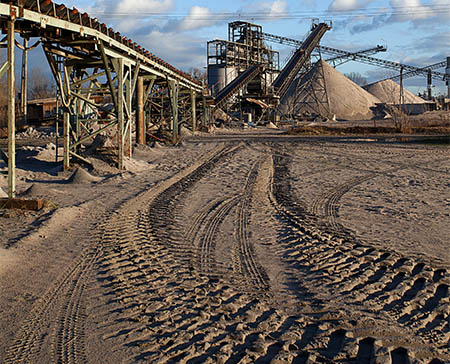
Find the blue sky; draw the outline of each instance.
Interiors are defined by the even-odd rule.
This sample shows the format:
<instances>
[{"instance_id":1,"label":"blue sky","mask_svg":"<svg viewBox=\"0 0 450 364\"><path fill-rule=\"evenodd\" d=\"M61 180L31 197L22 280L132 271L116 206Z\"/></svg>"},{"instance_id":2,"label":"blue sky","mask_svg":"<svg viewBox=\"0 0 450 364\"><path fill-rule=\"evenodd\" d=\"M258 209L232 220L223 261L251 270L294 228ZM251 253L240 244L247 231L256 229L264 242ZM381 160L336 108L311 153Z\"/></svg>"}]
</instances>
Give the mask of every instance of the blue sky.
<instances>
[{"instance_id":1,"label":"blue sky","mask_svg":"<svg viewBox=\"0 0 450 364\"><path fill-rule=\"evenodd\" d=\"M333 21L333 29L324 36L322 45L348 50L355 50L368 48L381 44L388 46L388 53L379 53L376 57L418 66L424 66L442 61L450 54L450 0L278 0L272 1L246 0L242 1L230 0L221 1L169 0L66 0L65 4L87 12L143 46L150 51L177 67L186 70L192 67L203 68L206 64L206 41L214 39L227 39L227 22L235 20L247 20L262 25L265 32L294 38L302 40L308 32L312 18ZM344 73L351 72L360 72L372 82L392 75L394 71L351 62L337 69ZM406 86L415 92L426 89L426 80L422 78L415 78L407 81ZM273 48L281 51L281 61L285 58L290 50L274 44ZM435 91L443 92L445 84L441 82L435 82Z\"/></svg>"}]
</instances>

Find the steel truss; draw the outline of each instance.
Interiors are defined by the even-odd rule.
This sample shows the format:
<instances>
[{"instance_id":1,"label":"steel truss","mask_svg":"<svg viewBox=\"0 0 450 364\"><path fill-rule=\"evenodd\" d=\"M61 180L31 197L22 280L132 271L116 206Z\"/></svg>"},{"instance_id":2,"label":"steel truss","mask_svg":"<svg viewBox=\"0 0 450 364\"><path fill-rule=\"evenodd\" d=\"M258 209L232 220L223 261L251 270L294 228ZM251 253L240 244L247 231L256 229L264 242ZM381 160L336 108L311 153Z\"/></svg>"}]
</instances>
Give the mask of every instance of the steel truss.
<instances>
[{"instance_id":1,"label":"steel truss","mask_svg":"<svg viewBox=\"0 0 450 364\"><path fill-rule=\"evenodd\" d=\"M291 102L292 106L291 115L298 117L308 113L329 119L332 118L324 71L322 62L319 60L311 67L305 67L306 75L304 72L300 72L298 79L293 85L295 89L292 96L293 100Z\"/></svg>"},{"instance_id":2,"label":"steel truss","mask_svg":"<svg viewBox=\"0 0 450 364\"><path fill-rule=\"evenodd\" d=\"M426 67L422 68L390 61L368 56L367 54L371 54L372 52L384 51L385 47L381 46L364 51L354 53L325 46L319 46L320 52L323 54L328 54L340 59L346 59L389 69L398 70L403 69L408 72L413 72L417 75L421 74L426 76L430 75L433 79L445 81L449 79L449 76L443 73L430 70ZM275 35L267 33L262 33L265 40L298 48L304 42L294 39Z\"/></svg>"},{"instance_id":3,"label":"steel truss","mask_svg":"<svg viewBox=\"0 0 450 364\"><path fill-rule=\"evenodd\" d=\"M153 108L152 94L166 88L166 102L161 102L160 115L167 115L169 131L174 141L178 138L178 125L187 120L195 131L197 124L197 104L203 107L203 124L208 114L203 94L203 85L119 34L87 15L46 0L17 0L13 1L0 1L0 24L8 33L7 37L8 59L0 68L0 77L8 72L8 166L9 198L15 197L15 109L15 46L20 47L24 52L22 67L21 98L21 110L26 118L27 51L38 45L28 46L28 41L31 37L40 39L50 67L57 84L63 107L64 119L64 169L70 168L72 157L88 162L82 154L86 143L104 131L115 130L118 168L122 169L125 155L131 156L133 118L136 117L137 143L145 142L146 126L156 120L151 120ZM24 38L23 46L15 41L16 32ZM104 99L110 99L112 107L107 109L103 104ZM101 125L100 129L91 127L95 122Z\"/></svg>"}]
</instances>

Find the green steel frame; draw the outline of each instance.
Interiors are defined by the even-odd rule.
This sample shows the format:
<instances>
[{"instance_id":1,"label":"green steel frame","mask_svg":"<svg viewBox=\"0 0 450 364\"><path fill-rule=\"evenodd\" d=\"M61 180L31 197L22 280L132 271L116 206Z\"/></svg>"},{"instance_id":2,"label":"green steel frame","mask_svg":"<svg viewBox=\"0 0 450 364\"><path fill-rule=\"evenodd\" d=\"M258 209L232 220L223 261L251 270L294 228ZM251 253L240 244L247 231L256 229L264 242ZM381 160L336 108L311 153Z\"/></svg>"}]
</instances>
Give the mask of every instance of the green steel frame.
<instances>
[{"instance_id":1,"label":"green steel frame","mask_svg":"<svg viewBox=\"0 0 450 364\"><path fill-rule=\"evenodd\" d=\"M64 134L64 168L69 169L73 158L88 162L82 155L84 144L105 130L115 128L117 137L117 162L119 170L123 168L125 156L132 156L132 141L133 113L137 110L136 121L137 143L145 142L146 127L150 122L155 123L167 120L167 128L172 135L172 139L175 143L178 137L180 122L191 123L193 131L197 128L197 106L203 107L203 123L206 124L208 111L204 98L204 86L141 48L110 29L106 29L104 24L98 25L89 17L90 26L85 25L85 14L80 15L76 9L70 10L64 7L68 11L59 17L55 3L50 3L53 10L43 11L44 2L40 0L0 1L0 22L3 28L8 28L7 40L8 60L0 69L0 77L8 72L8 164L9 198L16 196L15 171L15 66L15 45L23 50L21 90L21 110L26 117L27 51L37 46L28 47L28 41L31 36L40 38L47 60L56 82L62 102ZM110 98L113 106L109 110L95 100L99 97ZM98 121L104 126L95 131L89 127L93 121ZM15 41L15 34L21 35L24 39L23 47ZM161 100L159 106L159 115L155 114L156 99Z\"/></svg>"}]
</instances>

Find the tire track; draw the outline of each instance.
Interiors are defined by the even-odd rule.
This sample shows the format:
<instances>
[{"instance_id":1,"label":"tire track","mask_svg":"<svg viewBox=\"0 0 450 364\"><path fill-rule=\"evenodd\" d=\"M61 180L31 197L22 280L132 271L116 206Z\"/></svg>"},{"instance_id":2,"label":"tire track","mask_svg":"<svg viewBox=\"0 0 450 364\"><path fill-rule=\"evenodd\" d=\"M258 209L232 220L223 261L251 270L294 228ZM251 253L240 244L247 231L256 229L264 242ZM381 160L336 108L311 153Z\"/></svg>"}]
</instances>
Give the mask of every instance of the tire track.
<instances>
[{"instance_id":1,"label":"tire track","mask_svg":"<svg viewBox=\"0 0 450 364\"><path fill-rule=\"evenodd\" d=\"M54 309L60 306L57 322L56 341L55 361L65 363L70 361L75 363L83 361L84 343L83 324L81 302L85 287L85 279L90 273L98 254L97 247L85 249L47 292L33 307L14 343L8 351L5 363L32 363L40 361L40 352L43 346L49 327L54 319L51 314Z\"/></svg>"},{"instance_id":2,"label":"tire track","mask_svg":"<svg viewBox=\"0 0 450 364\"><path fill-rule=\"evenodd\" d=\"M217 234L217 230L224 219L229 213L239 202L241 195L237 195L230 198L215 200L211 202L201 211L194 217L193 221L186 234L185 240L192 243L192 245L197 247L197 261L196 265L201 273L205 274L210 277L221 275L215 257L215 239Z\"/></svg>"},{"instance_id":3,"label":"tire track","mask_svg":"<svg viewBox=\"0 0 450 364\"><path fill-rule=\"evenodd\" d=\"M234 246L234 270L246 284L249 290L264 291L268 291L270 286L269 279L263 267L259 264L255 258L256 256L248 235L248 229L250 209L249 207L251 202L253 185L258 175L262 161L261 157L253 166L249 173L244 190L243 196L239 204L238 219L235 234L236 238L236 242Z\"/></svg>"},{"instance_id":4,"label":"tire track","mask_svg":"<svg viewBox=\"0 0 450 364\"><path fill-rule=\"evenodd\" d=\"M47 346L49 329L53 331L52 337L53 349L50 349L53 357L53 362L64 363L72 363L85 362L84 305L84 294L88 279L97 260L103 253L104 246L123 243L128 238L123 236L124 230L128 235L132 234L127 229L133 226L128 220L123 224L111 224L116 213L112 212L105 216L97 226L97 231L94 235L93 244L83 250L74 261L51 286L51 287L34 305L16 338L14 343L7 351L5 363L35 363L40 362L41 349ZM221 146L199 159L197 163L186 168L168 180L158 185L150 192L146 191L135 199L140 200L145 199L149 194L154 195L162 192L189 176L194 175L207 166L211 165L224 156L236 150L235 146L227 147ZM127 201L122 206L118 206L117 211L135 202ZM117 242L117 236L122 236L122 242ZM55 310L57 319L55 320Z\"/></svg>"},{"instance_id":5,"label":"tire track","mask_svg":"<svg viewBox=\"0 0 450 364\"><path fill-rule=\"evenodd\" d=\"M273 186L269 191L269 198L278 213L278 218L283 227L280 243L283 247L285 258L298 270L299 281L315 283L306 285L307 291L313 294L312 302L319 303L331 298L345 306L350 306L357 311L364 307L370 310L381 310L385 316L384 320L398 323L400 328L405 327L434 348L438 345L441 356L448 357L450 350L442 350L450 338L449 329L445 328L448 311L448 282L450 276L441 269L430 269L423 263L400 257L398 254L385 252L363 246L350 236L342 238L314 226L314 220L289 197L289 187L285 186L288 171L282 158L274 157L275 171ZM328 204L328 209L330 216L338 199L351 187L379 175L375 173L371 175L360 177L340 186L321 198ZM372 340L362 338L359 356L365 363L384 353L374 354L370 348ZM325 349L323 356L328 360L339 362L340 353L348 349L337 350L333 343L331 350L334 355L329 355ZM303 352L300 362L310 360L310 354ZM316 346L324 346L320 339L316 338ZM380 336L376 339L389 342L387 337ZM385 351L389 356L401 351ZM320 295L319 301L314 299L314 295ZM414 346L408 349L414 351ZM332 228L337 229L336 223ZM369 355L364 354L369 351Z\"/></svg>"}]
</instances>

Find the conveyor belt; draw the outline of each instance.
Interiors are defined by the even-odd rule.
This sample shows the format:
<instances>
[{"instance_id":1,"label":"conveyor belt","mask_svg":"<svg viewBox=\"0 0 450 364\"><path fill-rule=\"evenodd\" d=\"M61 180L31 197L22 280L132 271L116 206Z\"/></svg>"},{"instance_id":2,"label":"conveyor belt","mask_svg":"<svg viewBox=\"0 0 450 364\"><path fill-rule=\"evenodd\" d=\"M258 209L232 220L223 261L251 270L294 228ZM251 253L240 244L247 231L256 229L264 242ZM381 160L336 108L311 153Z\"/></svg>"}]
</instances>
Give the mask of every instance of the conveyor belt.
<instances>
[{"instance_id":1,"label":"conveyor belt","mask_svg":"<svg viewBox=\"0 0 450 364\"><path fill-rule=\"evenodd\" d=\"M160 75L175 79L181 82L186 86L193 89L202 90L203 88L199 82L193 80L191 76L177 69L168 63L154 55L135 42L110 28L105 24L100 22L95 18L90 17L87 13L81 13L76 8L70 9L63 4L57 4L49 0L0 0L0 16L5 17L10 17L12 13L16 19L24 23L20 30L26 30L27 24L29 24L29 31L36 32L37 28L42 34L49 33L56 29L78 33L79 36L101 40L105 42L118 53L128 59L132 59L145 68L151 69ZM57 43L57 31L55 39Z\"/></svg>"},{"instance_id":2,"label":"conveyor belt","mask_svg":"<svg viewBox=\"0 0 450 364\"><path fill-rule=\"evenodd\" d=\"M325 23L321 23L316 26L297 50L283 69L275 80L273 84L275 92L281 98L284 96L300 70L309 59L312 52L318 45L325 32L331 28Z\"/></svg>"},{"instance_id":3,"label":"conveyor belt","mask_svg":"<svg viewBox=\"0 0 450 364\"><path fill-rule=\"evenodd\" d=\"M224 103L231 97L244 87L253 79L259 74L264 71L264 66L254 65L250 67L236 78L229 84L219 92L215 99L215 103L216 107L220 107Z\"/></svg>"}]
</instances>

